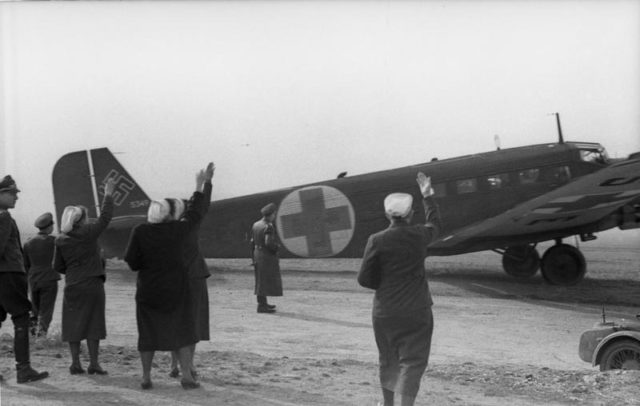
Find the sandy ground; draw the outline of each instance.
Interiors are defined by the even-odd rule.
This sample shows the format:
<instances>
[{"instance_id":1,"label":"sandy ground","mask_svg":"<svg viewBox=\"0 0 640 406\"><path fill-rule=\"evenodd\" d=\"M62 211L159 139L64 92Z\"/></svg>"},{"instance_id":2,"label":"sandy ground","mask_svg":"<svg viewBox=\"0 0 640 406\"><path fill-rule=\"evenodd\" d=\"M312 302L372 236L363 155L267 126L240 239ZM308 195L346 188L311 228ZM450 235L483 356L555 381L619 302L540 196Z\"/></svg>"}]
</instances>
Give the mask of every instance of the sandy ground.
<instances>
[{"instance_id":1,"label":"sandy ground","mask_svg":"<svg viewBox=\"0 0 640 406\"><path fill-rule=\"evenodd\" d=\"M169 378L169 354L157 353L152 377L155 387L149 391L140 390L140 363L137 351L134 305L135 276L118 261L110 261L106 287L108 336L101 344L101 362L110 375L102 377L68 375L69 357L67 348L59 339L61 300L59 296L50 338L32 343L32 362L35 368L50 371L51 377L38 383L16 385L11 341L12 325L7 321L0 330L0 372L5 378L0 388L0 405L375 405L381 399L377 375L377 355L370 320L372 292L358 286L354 279L358 260L282 260L285 297L270 300L279 307L274 315L257 314L252 293L253 277L247 260L210 260L213 276L209 280L211 305L212 341L199 344L196 361L202 387L188 392L181 388L177 379ZM422 405L640 405L640 371L599 372L577 357L579 335L600 320L603 304L609 318L631 318L639 311L637 293L640 289L640 251L631 249L583 249L589 265L588 277L578 286L567 288L547 286L540 276L519 282L502 273L498 255L486 253L427 260L434 299L435 328L431 361L416 404Z\"/></svg>"}]
</instances>

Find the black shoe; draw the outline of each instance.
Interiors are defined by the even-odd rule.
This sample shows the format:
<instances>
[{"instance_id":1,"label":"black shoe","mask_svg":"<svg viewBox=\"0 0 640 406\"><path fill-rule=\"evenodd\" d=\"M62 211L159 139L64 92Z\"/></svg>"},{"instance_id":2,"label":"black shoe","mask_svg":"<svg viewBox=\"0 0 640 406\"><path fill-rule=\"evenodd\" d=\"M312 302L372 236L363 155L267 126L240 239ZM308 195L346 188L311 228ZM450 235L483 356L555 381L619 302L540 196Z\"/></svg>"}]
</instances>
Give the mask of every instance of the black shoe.
<instances>
[{"instance_id":1,"label":"black shoe","mask_svg":"<svg viewBox=\"0 0 640 406\"><path fill-rule=\"evenodd\" d=\"M69 367L69 371L71 375L84 374L85 372L85 370L80 366L72 365Z\"/></svg>"},{"instance_id":2,"label":"black shoe","mask_svg":"<svg viewBox=\"0 0 640 406\"><path fill-rule=\"evenodd\" d=\"M100 366L96 367L90 367L92 366L88 367L87 371L89 375L97 374L98 375L107 375L108 373L107 371L103 370Z\"/></svg>"},{"instance_id":3,"label":"black shoe","mask_svg":"<svg viewBox=\"0 0 640 406\"><path fill-rule=\"evenodd\" d=\"M49 372L38 372L29 366L25 367L17 371L17 383L25 383L37 381L49 377Z\"/></svg>"},{"instance_id":4,"label":"black shoe","mask_svg":"<svg viewBox=\"0 0 640 406\"><path fill-rule=\"evenodd\" d=\"M266 306L271 309L275 309L276 307L276 305L268 304Z\"/></svg>"},{"instance_id":5,"label":"black shoe","mask_svg":"<svg viewBox=\"0 0 640 406\"><path fill-rule=\"evenodd\" d=\"M271 308L265 305L259 305L257 308L257 312L260 313L274 313L277 311L273 308Z\"/></svg>"}]
</instances>

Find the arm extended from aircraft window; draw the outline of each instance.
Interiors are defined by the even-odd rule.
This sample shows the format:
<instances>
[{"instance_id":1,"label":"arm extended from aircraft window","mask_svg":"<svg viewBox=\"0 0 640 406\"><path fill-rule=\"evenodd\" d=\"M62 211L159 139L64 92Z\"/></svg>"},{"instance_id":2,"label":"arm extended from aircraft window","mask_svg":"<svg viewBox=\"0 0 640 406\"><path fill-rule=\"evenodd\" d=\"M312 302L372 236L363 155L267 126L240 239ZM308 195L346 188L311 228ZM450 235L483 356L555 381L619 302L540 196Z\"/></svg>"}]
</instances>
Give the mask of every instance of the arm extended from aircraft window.
<instances>
[{"instance_id":1,"label":"arm extended from aircraft window","mask_svg":"<svg viewBox=\"0 0 640 406\"><path fill-rule=\"evenodd\" d=\"M441 219L439 207L432 196L436 193L435 192L431 184L431 179L421 172L418 172L417 176L417 180L423 199L423 205L425 213L425 227L431 232L430 240L433 240L439 233L441 226Z\"/></svg>"},{"instance_id":2,"label":"arm extended from aircraft window","mask_svg":"<svg viewBox=\"0 0 640 406\"><path fill-rule=\"evenodd\" d=\"M425 227L431 230L431 240L435 239L439 235L441 227L441 219L439 207L432 196L428 196L423 198L423 205L425 213Z\"/></svg>"}]
</instances>

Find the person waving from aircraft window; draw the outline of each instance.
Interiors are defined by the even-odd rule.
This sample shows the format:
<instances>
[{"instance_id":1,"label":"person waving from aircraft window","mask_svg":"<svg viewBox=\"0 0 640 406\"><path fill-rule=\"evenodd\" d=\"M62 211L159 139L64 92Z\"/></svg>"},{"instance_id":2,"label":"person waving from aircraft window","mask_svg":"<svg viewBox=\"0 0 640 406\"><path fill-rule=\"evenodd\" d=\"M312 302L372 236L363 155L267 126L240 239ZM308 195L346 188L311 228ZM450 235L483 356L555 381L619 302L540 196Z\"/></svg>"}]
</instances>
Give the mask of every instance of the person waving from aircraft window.
<instances>
[{"instance_id":1,"label":"person waving from aircraft window","mask_svg":"<svg viewBox=\"0 0 640 406\"><path fill-rule=\"evenodd\" d=\"M405 406L413 405L419 389L421 378L428 364L433 328L432 301L424 266L428 246L437 235L440 227L439 209L433 198L434 191L429 178L419 171L417 179L423 199L426 220L426 224L410 225L414 212L412 208L413 198L409 193L392 193L384 199L385 214L391 223L388 228L369 237L357 279L360 285L375 290L372 313L374 334L379 353L379 374L385 406L393 406L396 392L400 397L400 405Z\"/></svg>"},{"instance_id":2,"label":"person waving from aircraft window","mask_svg":"<svg viewBox=\"0 0 640 406\"><path fill-rule=\"evenodd\" d=\"M100 215L96 222L89 221L87 208L83 206L66 206L62 214L59 234L55 240L53 269L57 272L65 275L65 286L63 292L62 317L62 341L68 342L72 361L69 371L72 376L86 372L81 365L79 356L81 341L86 339L90 360L87 372L91 374L107 375L98 363L99 341L106 338L106 329L105 310L106 300L104 286L106 278L105 269L97 239L107 227L111 220L113 213L115 182L112 178L105 183L103 200Z\"/></svg>"}]
</instances>

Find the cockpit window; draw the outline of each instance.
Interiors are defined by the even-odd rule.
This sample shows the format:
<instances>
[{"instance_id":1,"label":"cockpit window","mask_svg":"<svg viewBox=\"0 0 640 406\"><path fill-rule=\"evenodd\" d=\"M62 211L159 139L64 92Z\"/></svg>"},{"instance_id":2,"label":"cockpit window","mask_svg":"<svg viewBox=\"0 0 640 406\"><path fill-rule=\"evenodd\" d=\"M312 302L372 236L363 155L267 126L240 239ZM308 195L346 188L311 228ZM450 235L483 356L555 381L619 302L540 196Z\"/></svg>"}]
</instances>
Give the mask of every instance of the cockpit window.
<instances>
[{"instance_id":1,"label":"cockpit window","mask_svg":"<svg viewBox=\"0 0 640 406\"><path fill-rule=\"evenodd\" d=\"M601 148L599 149L581 149L580 152L581 159L586 162L589 162L601 164L607 164L609 158L605 149Z\"/></svg>"}]
</instances>

